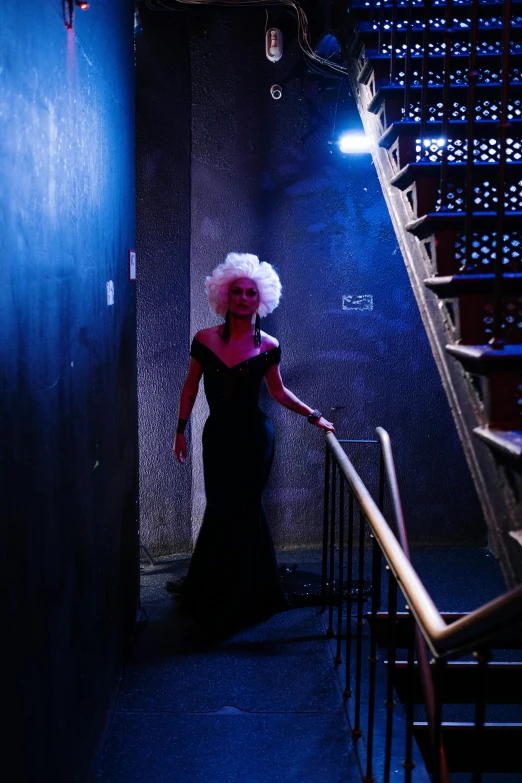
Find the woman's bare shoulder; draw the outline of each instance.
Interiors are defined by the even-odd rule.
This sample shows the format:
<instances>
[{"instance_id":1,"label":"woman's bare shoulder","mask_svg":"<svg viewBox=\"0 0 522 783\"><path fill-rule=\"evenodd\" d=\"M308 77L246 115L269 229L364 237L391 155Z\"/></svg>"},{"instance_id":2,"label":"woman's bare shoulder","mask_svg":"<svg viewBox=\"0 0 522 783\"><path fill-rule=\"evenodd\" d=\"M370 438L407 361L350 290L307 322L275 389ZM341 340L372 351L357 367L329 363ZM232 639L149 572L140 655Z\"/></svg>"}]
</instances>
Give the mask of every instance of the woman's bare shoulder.
<instances>
[{"instance_id":1,"label":"woman's bare shoulder","mask_svg":"<svg viewBox=\"0 0 522 783\"><path fill-rule=\"evenodd\" d=\"M220 326L214 326L198 331L195 335L195 339L201 343L205 345L210 346L215 340L219 335Z\"/></svg>"},{"instance_id":2,"label":"woman's bare shoulder","mask_svg":"<svg viewBox=\"0 0 522 783\"><path fill-rule=\"evenodd\" d=\"M263 331L261 332L262 338L262 346L263 350L270 350L279 346L279 343L277 339Z\"/></svg>"}]
</instances>

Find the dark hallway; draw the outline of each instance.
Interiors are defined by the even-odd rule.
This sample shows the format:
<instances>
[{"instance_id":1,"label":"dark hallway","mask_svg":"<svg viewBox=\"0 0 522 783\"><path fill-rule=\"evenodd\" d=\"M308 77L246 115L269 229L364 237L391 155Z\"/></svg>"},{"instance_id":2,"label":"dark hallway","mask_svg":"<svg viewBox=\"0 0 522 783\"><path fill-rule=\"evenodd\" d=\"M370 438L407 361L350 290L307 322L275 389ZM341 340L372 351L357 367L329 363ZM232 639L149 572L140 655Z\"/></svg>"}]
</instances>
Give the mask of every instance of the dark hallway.
<instances>
[{"instance_id":1,"label":"dark hallway","mask_svg":"<svg viewBox=\"0 0 522 783\"><path fill-rule=\"evenodd\" d=\"M6 0L0 28L0 245L5 274L0 291L0 476L3 597L6 613L4 771L16 783L274 782L521 783L522 773L505 762L522 737L522 716L513 696L521 689L522 509L520 197L521 193L520 3L426 0L319 0L218 3L183 0L32 0L22 5ZM262 324L280 342L282 375L287 386L311 407L303 419L262 390L260 403L275 428L275 459L263 497L279 562L285 593L306 592L290 609L218 641L178 612L163 583L186 572L205 510L202 436L209 405L199 393L188 425L189 459L181 467L171 451L192 336L220 321L208 307L203 281L230 251L251 252L274 265L284 286L280 305ZM404 553L396 495L385 484L375 427L390 432L413 567ZM309 425L312 407L333 420L341 443ZM343 133L364 135L370 149L353 155L340 145ZM282 35L282 58L271 62L266 37L273 28ZM241 422L234 421L229 440L241 447ZM389 754L393 710L397 755ZM444 770L445 741L453 768Z\"/></svg>"}]
</instances>

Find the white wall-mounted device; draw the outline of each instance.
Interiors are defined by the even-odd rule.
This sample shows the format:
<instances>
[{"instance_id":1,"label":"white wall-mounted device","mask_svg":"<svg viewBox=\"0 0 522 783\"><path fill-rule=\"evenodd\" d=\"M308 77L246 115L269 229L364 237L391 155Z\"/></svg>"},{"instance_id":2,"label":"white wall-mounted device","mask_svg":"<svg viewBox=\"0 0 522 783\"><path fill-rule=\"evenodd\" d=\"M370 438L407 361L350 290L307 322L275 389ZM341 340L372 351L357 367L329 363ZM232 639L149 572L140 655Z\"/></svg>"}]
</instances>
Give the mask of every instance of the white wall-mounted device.
<instances>
[{"instance_id":1,"label":"white wall-mounted device","mask_svg":"<svg viewBox=\"0 0 522 783\"><path fill-rule=\"evenodd\" d=\"M281 30L275 28L271 28L266 32L265 45L266 57L272 62L276 62L281 59L283 52L283 36Z\"/></svg>"}]
</instances>

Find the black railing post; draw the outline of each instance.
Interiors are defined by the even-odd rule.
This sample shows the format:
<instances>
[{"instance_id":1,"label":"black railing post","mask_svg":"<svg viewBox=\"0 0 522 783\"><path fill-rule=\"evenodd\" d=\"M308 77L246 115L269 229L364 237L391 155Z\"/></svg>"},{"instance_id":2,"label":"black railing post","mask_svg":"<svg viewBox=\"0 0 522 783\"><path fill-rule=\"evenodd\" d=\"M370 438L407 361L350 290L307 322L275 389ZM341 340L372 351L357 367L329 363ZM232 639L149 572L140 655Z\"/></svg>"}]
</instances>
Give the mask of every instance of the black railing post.
<instances>
[{"instance_id":1,"label":"black railing post","mask_svg":"<svg viewBox=\"0 0 522 783\"><path fill-rule=\"evenodd\" d=\"M430 33L432 0L424 0L424 20L423 53L422 83L421 102L421 161L425 155L425 140L427 131L428 119L428 114L429 76L429 43Z\"/></svg>"},{"instance_id":2,"label":"black railing post","mask_svg":"<svg viewBox=\"0 0 522 783\"><path fill-rule=\"evenodd\" d=\"M391 32L391 39L390 46L391 44L390 61L390 83L394 84L396 77L397 44L397 0L393 0L392 9Z\"/></svg>"},{"instance_id":3,"label":"black railing post","mask_svg":"<svg viewBox=\"0 0 522 783\"><path fill-rule=\"evenodd\" d=\"M432 778L434 783L443 783L442 766L442 761L441 754L444 747L442 727L442 722L444 674L446 663L443 659L435 658L433 667L434 675L434 719L432 748L433 772Z\"/></svg>"},{"instance_id":4,"label":"black railing post","mask_svg":"<svg viewBox=\"0 0 522 783\"><path fill-rule=\"evenodd\" d=\"M348 522L347 551L347 598L346 602L347 612L346 625L345 666L345 684L344 697L348 698L352 696L351 681L351 635L353 590L352 586L353 580L353 531L354 509L354 499L353 494L350 490L349 495Z\"/></svg>"},{"instance_id":5,"label":"black railing post","mask_svg":"<svg viewBox=\"0 0 522 783\"><path fill-rule=\"evenodd\" d=\"M451 62L453 31L453 0L447 0L446 5L446 13L444 39L445 43L444 66L443 107L442 137L443 141L441 164L441 176L440 187L441 209L447 208L448 180L449 133L450 123L450 114Z\"/></svg>"},{"instance_id":6,"label":"black railing post","mask_svg":"<svg viewBox=\"0 0 522 783\"><path fill-rule=\"evenodd\" d=\"M404 77L405 81L404 86L404 119L409 119L411 114L410 97L411 76L412 68L411 66L412 60L411 44L412 40L412 0L408 0L407 20L406 41L406 46L404 72Z\"/></svg>"},{"instance_id":7,"label":"black railing post","mask_svg":"<svg viewBox=\"0 0 522 783\"><path fill-rule=\"evenodd\" d=\"M342 635L343 588L344 582L344 551L343 547L344 539L344 510L345 488L343 476L340 473L339 478L340 483L339 490L339 543L338 566L338 590L339 594L337 622L337 640L335 662L337 664L342 663L341 649Z\"/></svg>"},{"instance_id":8,"label":"black railing post","mask_svg":"<svg viewBox=\"0 0 522 783\"><path fill-rule=\"evenodd\" d=\"M324 612L326 608L327 571L328 539L329 505L330 481L330 465L331 461L330 450L326 443L325 452L325 466L324 489L323 522L323 540L322 563L322 586L321 590L322 596L322 611Z\"/></svg>"},{"instance_id":9,"label":"black railing post","mask_svg":"<svg viewBox=\"0 0 522 783\"><path fill-rule=\"evenodd\" d=\"M509 87L510 37L511 26L512 6L511 0L504 0L504 21L502 59L501 118L499 129L499 166L497 182L497 200L496 239L494 269L495 276L493 302L494 310L493 336L490 342L493 348L502 349L505 342L502 338L502 320L504 279L503 275L505 196L506 162L507 148L507 132L510 126L508 115Z\"/></svg>"},{"instance_id":10,"label":"black railing post","mask_svg":"<svg viewBox=\"0 0 522 783\"><path fill-rule=\"evenodd\" d=\"M408 636L407 679L406 724L405 751L405 757L403 763L405 783L410 783L412 779L412 772L415 766L412 755L413 747L413 734L414 710L416 701L415 676L415 642L416 628L415 620L409 606L405 606L408 613Z\"/></svg>"},{"instance_id":11,"label":"black railing post","mask_svg":"<svg viewBox=\"0 0 522 783\"><path fill-rule=\"evenodd\" d=\"M369 664L370 662L368 693L368 722L366 746L367 763L364 783L370 783L374 780L373 771L373 756L374 734L375 710L376 666L378 661L376 635L376 616L380 606L380 572L382 560L381 550L373 534L371 534L372 546L372 596L370 638L370 649Z\"/></svg>"},{"instance_id":12,"label":"black railing post","mask_svg":"<svg viewBox=\"0 0 522 783\"><path fill-rule=\"evenodd\" d=\"M359 509L359 541L358 564L357 595L358 608L356 625L357 629L356 636L356 656L355 711L354 726L352 732L353 737L357 739L362 736L361 722L360 718L361 708L362 659L362 641L364 621L363 616L363 596L364 574L364 550L365 520L362 509Z\"/></svg>"},{"instance_id":13,"label":"black railing post","mask_svg":"<svg viewBox=\"0 0 522 783\"><path fill-rule=\"evenodd\" d=\"M337 465L334 460L333 464L331 484L330 528L330 546L329 591L328 625L327 636L334 636L333 621L334 582L335 568L335 523L336 501L336 485Z\"/></svg>"},{"instance_id":14,"label":"black railing post","mask_svg":"<svg viewBox=\"0 0 522 783\"><path fill-rule=\"evenodd\" d=\"M383 52L384 22L384 10L383 3L381 3L379 9L378 34L378 53L381 55Z\"/></svg>"},{"instance_id":15,"label":"black railing post","mask_svg":"<svg viewBox=\"0 0 522 783\"><path fill-rule=\"evenodd\" d=\"M470 53L468 76L468 102L467 115L468 123L467 146L466 188L465 199L465 227L466 259L465 266L467 271L473 271L473 240L474 174L475 119L476 115L476 86L478 78L477 62L477 41L479 18L479 0L473 0L472 13Z\"/></svg>"},{"instance_id":16,"label":"black railing post","mask_svg":"<svg viewBox=\"0 0 522 783\"><path fill-rule=\"evenodd\" d=\"M485 650L481 650L474 653L478 668L478 676L476 686L475 719L475 725L474 729L475 735L475 741L474 766L473 770L472 783L481 783L482 778L485 739L484 734L484 726L486 719L487 695L487 681L488 665L491 659L489 651Z\"/></svg>"},{"instance_id":17,"label":"black railing post","mask_svg":"<svg viewBox=\"0 0 522 783\"><path fill-rule=\"evenodd\" d=\"M394 698L394 683L396 652L397 599L397 583L389 565L387 565L388 577L388 635L387 688L385 705L387 710L386 717L385 750L384 772L383 783L389 783L390 779L393 732L393 712L396 705Z\"/></svg>"}]
</instances>

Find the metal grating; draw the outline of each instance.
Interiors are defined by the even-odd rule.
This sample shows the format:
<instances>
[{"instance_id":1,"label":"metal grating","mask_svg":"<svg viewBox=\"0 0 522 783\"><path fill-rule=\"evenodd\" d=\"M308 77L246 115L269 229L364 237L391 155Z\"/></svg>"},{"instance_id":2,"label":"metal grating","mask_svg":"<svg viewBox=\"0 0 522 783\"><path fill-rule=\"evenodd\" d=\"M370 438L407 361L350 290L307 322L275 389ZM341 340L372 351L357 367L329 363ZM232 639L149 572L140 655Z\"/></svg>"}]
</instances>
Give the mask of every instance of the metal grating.
<instances>
[{"instance_id":1,"label":"metal grating","mask_svg":"<svg viewBox=\"0 0 522 783\"><path fill-rule=\"evenodd\" d=\"M463 273L493 272L497 245L497 234L493 231L488 232L472 232L472 248L470 261L466 261L466 243L464 234L458 232L455 243L455 260ZM522 231L514 231L503 234L502 255L502 264L504 272L522 272Z\"/></svg>"}]
</instances>

